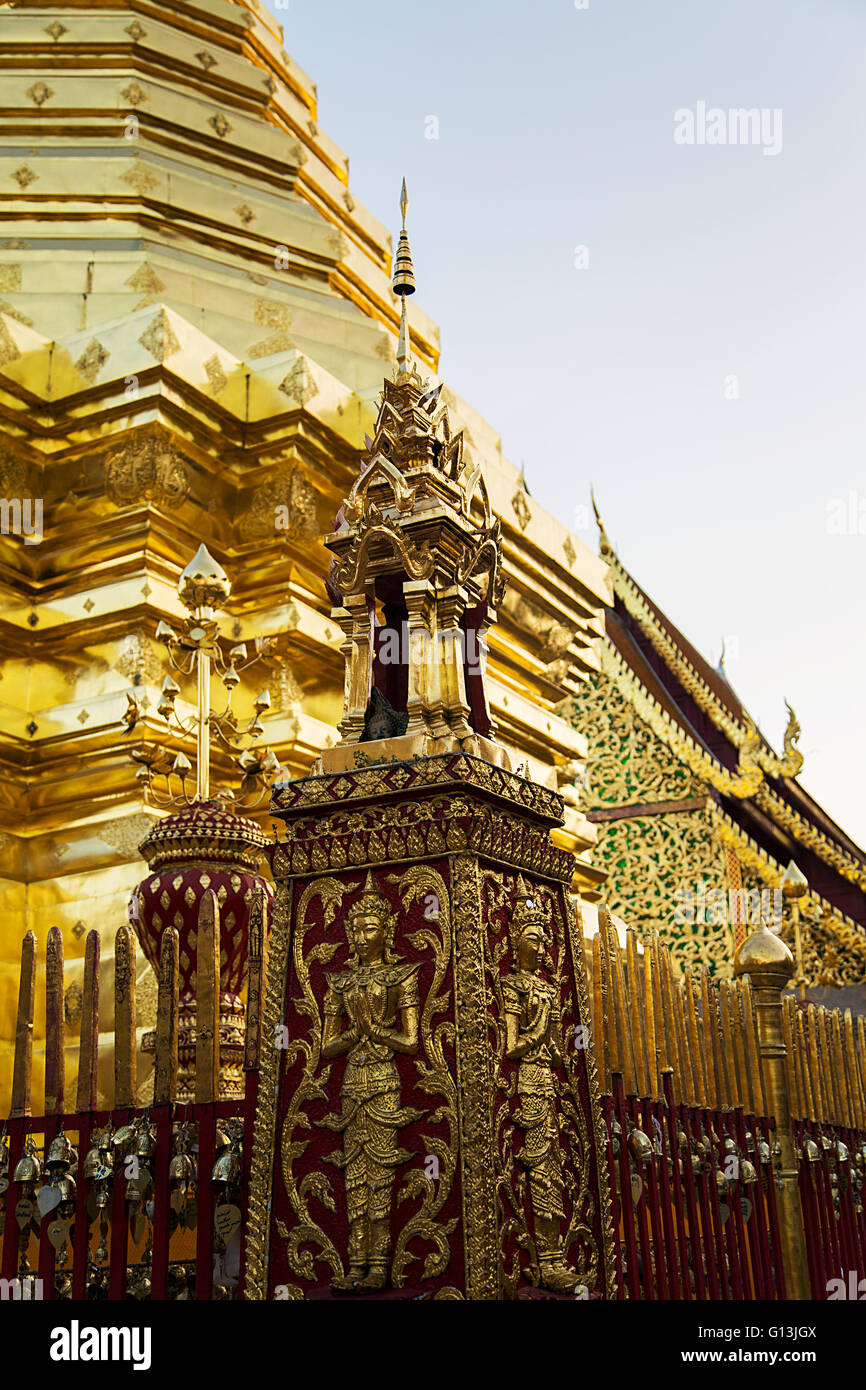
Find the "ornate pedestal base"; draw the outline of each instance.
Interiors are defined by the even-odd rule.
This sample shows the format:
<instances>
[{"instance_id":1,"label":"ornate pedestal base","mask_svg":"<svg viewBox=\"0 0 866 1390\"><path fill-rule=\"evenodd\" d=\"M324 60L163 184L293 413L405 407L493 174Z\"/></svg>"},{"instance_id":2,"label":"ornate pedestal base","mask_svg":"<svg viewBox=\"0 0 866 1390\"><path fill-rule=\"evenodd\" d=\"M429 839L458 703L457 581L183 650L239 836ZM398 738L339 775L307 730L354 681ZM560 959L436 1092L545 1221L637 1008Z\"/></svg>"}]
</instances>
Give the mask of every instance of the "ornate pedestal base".
<instances>
[{"instance_id":1,"label":"ornate pedestal base","mask_svg":"<svg viewBox=\"0 0 866 1390\"><path fill-rule=\"evenodd\" d=\"M186 810L166 816L154 826L140 847L152 873L139 885L134 896L134 924L145 955L156 974L162 930L173 925L179 933L180 994L178 1016L178 1102L183 1103L194 1100L197 931L199 908L204 894L209 888L216 893L220 914L220 1099L235 1099L243 1096L244 1008L240 995L247 972L249 912L254 893L262 888L270 898L273 889L256 871L265 837L254 822L209 803L197 803ZM142 1045L145 1051L153 1051L155 1034L145 1034Z\"/></svg>"},{"instance_id":2,"label":"ornate pedestal base","mask_svg":"<svg viewBox=\"0 0 866 1390\"><path fill-rule=\"evenodd\" d=\"M278 1046L264 1051L253 1159L246 1297L316 1297L329 1287L343 1297L399 1291L434 1298L502 1299L548 1290L551 1296L602 1296L612 1288L613 1235L598 1162L603 1146L581 940L567 897L574 860L551 843L548 830L562 819L559 796L487 762L456 753L304 779L279 789L270 809L287 823L287 839L271 850L277 889L263 1033ZM265 1262L268 1199L272 1199L269 1268Z\"/></svg>"}]
</instances>

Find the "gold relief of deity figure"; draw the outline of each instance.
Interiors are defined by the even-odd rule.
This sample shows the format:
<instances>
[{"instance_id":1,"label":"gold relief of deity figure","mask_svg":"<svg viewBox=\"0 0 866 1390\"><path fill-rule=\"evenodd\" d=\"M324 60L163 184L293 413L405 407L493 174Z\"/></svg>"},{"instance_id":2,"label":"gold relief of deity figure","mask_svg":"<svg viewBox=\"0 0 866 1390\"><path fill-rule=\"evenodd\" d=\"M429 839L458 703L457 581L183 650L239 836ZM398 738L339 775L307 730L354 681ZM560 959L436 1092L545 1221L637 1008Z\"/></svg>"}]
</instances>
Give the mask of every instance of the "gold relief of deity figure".
<instances>
[{"instance_id":1,"label":"gold relief of deity figure","mask_svg":"<svg viewBox=\"0 0 866 1390\"><path fill-rule=\"evenodd\" d=\"M397 918L369 872L363 893L346 915L345 926L350 952L347 969L327 976L322 1039L322 1058L327 1061L346 1056L341 1088L342 1114L328 1116L320 1123L343 1135L343 1153L326 1159L343 1168L350 1231L347 1274L333 1281L334 1290L345 1292L383 1289L388 1282L391 1235L392 1191L396 1169L412 1155L398 1145L399 1130L424 1112L401 1107L401 1082L395 1059L397 1054L410 1055L418 1051L419 1015L418 963L403 963L393 949Z\"/></svg>"},{"instance_id":2,"label":"gold relief of deity figure","mask_svg":"<svg viewBox=\"0 0 866 1390\"><path fill-rule=\"evenodd\" d=\"M572 1292L579 1282L577 1273L565 1263L561 1224L564 1219L562 1164L556 1103L555 1071L563 1067L560 992L542 973L548 939L549 915L519 880L518 902L509 925L514 972L502 980L502 995L505 1014L507 1059L519 1063L517 1085L519 1107L512 1118L524 1132L524 1142L518 1157L526 1169L541 1282L552 1291Z\"/></svg>"}]
</instances>

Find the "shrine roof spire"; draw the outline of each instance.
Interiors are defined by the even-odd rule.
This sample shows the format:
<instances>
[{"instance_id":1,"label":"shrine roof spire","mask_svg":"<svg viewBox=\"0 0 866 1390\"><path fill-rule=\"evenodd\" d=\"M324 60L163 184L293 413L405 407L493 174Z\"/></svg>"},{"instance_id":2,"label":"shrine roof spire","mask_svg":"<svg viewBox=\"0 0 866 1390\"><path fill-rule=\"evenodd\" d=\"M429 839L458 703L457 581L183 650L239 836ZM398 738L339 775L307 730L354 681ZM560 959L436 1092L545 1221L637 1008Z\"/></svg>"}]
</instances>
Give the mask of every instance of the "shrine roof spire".
<instances>
[{"instance_id":1,"label":"shrine roof spire","mask_svg":"<svg viewBox=\"0 0 866 1390\"><path fill-rule=\"evenodd\" d=\"M408 198L405 177L402 182L400 201L402 224L394 266L392 285L393 292L401 297L401 321L397 352L397 364L396 381L406 380L411 374L410 347L406 300L416 289L412 259L406 226L406 215L408 207Z\"/></svg>"}]
</instances>

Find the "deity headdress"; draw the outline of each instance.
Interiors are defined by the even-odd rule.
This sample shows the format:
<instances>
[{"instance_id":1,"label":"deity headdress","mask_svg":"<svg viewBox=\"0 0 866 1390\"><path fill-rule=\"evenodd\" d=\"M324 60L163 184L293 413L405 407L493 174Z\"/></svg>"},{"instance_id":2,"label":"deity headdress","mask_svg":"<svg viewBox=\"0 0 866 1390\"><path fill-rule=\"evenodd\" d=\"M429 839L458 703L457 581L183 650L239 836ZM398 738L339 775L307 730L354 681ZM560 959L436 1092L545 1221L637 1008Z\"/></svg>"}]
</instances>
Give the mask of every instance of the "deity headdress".
<instances>
[{"instance_id":1,"label":"deity headdress","mask_svg":"<svg viewBox=\"0 0 866 1390\"><path fill-rule=\"evenodd\" d=\"M385 939L385 963L392 964L401 958L394 952L394 941L398 915L376 885L371 869L368 871L362 894L349 909L344 920L344 925L351 954L350 959L353 964L357 963L358 958L355 950L353 928L355 921L362 916L373 916L378 919L382 927Z\"/></svg>"},{"instance_id":2,"label":"deity headdress","mask_svg":"<svg viewBox=\"0 0 866 1390\"><path fill-rule=\"evenodd\" d=\"M511 917L509 932L513 958L517 962L518 948L521 937L530 926L538 926L544 937L545 945L549 945L549 910L544 906L538 893L528 888L522 875L518 875L516 904Z\"/></svg>"}]
</instances>

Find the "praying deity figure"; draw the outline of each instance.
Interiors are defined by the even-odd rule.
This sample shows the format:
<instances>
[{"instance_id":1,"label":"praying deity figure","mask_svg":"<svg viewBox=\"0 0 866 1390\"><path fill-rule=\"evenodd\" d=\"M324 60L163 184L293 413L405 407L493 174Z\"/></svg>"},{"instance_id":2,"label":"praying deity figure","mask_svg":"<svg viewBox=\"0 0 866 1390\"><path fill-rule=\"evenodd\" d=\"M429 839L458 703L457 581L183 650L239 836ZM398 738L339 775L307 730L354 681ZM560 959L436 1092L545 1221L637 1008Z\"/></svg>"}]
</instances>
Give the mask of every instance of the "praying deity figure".
<instances>
[{"instance_id":1,"label":"praying deity figure","mask_svg":"<svg viewBox=\"0 0 866 1390\"><path fill-rule=\"evenodd\" d=\"M389 1279L391 1197L396 1168L412 1155L398 1146L399 1130L421 1112L401 1109L401 1084L394 1054L413 1054L418 1048L419 1012L418 963L405 963L393 952L397 917L368 872L364 892L347 914L345 925L350 952L347 970L328 976L328 990L324 1004L322 1055L325 1060L347 1056L341 1089L342 1115L328 1117L322 1123L343 1134L343 1154L330 1159L345 1169L345 1187L350 1228L348 1272L332 1284L339 1291L384 1289Z\"/></svg>"},{"instance_id":2,"label":"praying deity figure","mask_svg":"<svg viewBox=\"0 0 866 1390\"><path fill-rule=\"evenodd\" d=\"M578 1284L578 1275L565 1263L560 1222L564 1219L562 1167L555 1096L554 1068L562 1067L561 1014L558 990L542 973L541 966L545 956L547 915L538 901L528 893L521 878L517 905L510 928L514 973L504 978L502 986L506 1027L506 1056L519 1064L517 1087L520 1105L513 1118L526 1135L518 1157L527 1171L541 1281L548 1289L570 1293Z\"/></svg>"}]
</instances>

